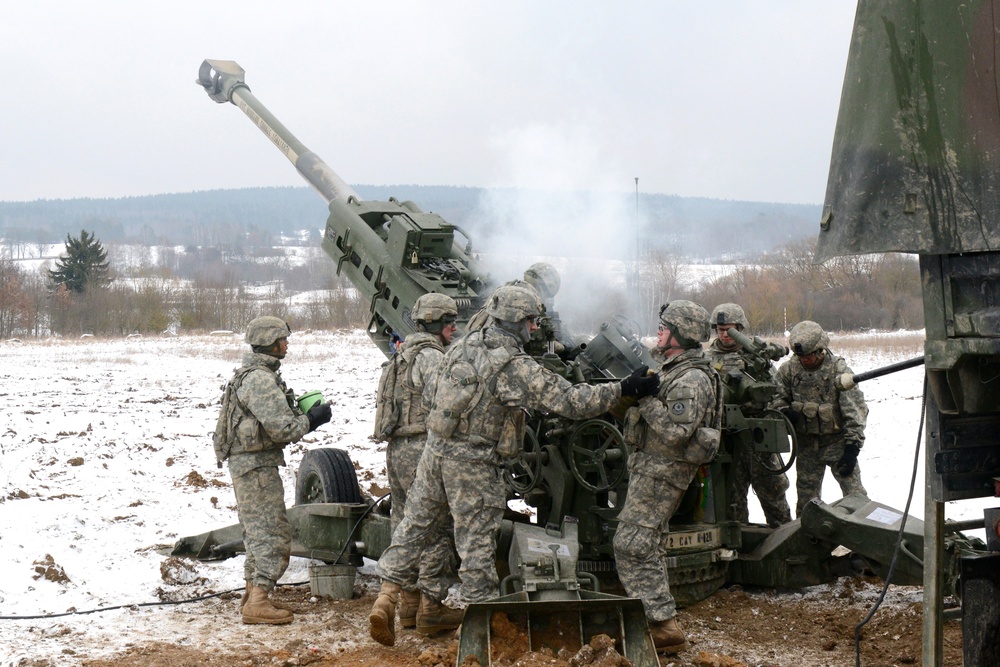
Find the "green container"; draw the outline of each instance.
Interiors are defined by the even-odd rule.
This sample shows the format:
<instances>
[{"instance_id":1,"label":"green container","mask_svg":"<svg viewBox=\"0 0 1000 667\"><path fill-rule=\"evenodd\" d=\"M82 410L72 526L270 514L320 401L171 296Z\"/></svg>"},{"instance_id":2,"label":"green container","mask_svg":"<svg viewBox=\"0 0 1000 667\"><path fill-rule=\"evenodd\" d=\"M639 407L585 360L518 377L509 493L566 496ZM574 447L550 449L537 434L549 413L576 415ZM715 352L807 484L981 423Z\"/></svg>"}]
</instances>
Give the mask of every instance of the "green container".
<instances>
[{"instance_id":1,"label":"green container","mask_svg":"<svg viewBox=\"0 0 1000 667\"><path fill-rule=\"evenodd\" d=\"M300 396L297 400L298 405L303 412L308 412L313 406L323 402L323 394L319 391L310 391Z\"/></svg>"}]
</instances>

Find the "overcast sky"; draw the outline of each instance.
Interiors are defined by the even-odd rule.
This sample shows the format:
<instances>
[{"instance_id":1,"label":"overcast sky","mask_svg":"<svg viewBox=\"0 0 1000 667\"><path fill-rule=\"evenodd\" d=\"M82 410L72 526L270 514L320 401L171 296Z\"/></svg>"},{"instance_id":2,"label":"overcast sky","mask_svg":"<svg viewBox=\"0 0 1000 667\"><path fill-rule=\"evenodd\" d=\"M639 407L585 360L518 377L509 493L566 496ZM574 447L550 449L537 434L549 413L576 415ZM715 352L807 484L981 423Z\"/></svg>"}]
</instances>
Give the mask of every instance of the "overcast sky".
<instances>
[{"instance_id":1,"label":"overcast sky","mask_svg":"<svg viewBox=\"0 0 1000 667\"><path fill-rule=\"evenodd\" d=\"M193 81L204 58L238 61L255 96L350 184L403 184L530 187L634 192L637 176L640 191L716 198L820 204L824 196L834 129L856 5L854 0L572 2L568 1L259 1L83 2L0 2L0 201L88 197L115 197L224 188L304 184L290 164L235 106L215 104Z\"/></svg>"}]
</instances>

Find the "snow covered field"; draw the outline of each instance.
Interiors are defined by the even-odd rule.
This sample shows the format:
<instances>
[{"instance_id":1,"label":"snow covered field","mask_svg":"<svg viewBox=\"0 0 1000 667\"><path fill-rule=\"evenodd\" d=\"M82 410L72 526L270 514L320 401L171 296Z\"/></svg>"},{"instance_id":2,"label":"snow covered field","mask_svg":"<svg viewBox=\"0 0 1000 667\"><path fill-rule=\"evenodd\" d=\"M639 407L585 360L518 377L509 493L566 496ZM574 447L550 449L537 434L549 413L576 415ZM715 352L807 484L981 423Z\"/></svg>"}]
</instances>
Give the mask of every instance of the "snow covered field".
<instances>
[{"instance_id":1,"label":"snow covered field","mask_svg":"<svg viewBox=\"0 0 1000 667\"><path fill-rule=\"evenodd\" d=\"M12 616L37 616L190 597L200 592L243 588L242 559L167 568L161 552L179 538L237 522L235 504L227 470L216 469L211 442L220 390L246 349L241 335L0 342L0 565L0 666L17 665L21 659L61 657L58 664L73 664L66 648L123 635L170 641L179 635L156 607L13 621ZM294 332L282 376L298 394L319 388L333 404L333 421L285 451L289 466L282 471L288 505L294 503L294 471L305 450L321 446L346 449L358 466L362 488L385 487L384 450L370 441L375 389L382 356L363 332ZM919 367L862 385L871 409L866 443L860 459L863 479L871 497L901 510L905 505L918 429L923 371ZM907 333L835 337L830 347L846 356L856 373L922 354L922 334ZM997 501L986 499L948 505L948 519L976 518ZM307 581L308 561L295 558L283 581ZM922 518L924 482L921 464L910 514ZM823 499L838 499L840 492L828 474ZM751 497L751 520L763 520L759 507Z\"/></svg>"}]
</instances>

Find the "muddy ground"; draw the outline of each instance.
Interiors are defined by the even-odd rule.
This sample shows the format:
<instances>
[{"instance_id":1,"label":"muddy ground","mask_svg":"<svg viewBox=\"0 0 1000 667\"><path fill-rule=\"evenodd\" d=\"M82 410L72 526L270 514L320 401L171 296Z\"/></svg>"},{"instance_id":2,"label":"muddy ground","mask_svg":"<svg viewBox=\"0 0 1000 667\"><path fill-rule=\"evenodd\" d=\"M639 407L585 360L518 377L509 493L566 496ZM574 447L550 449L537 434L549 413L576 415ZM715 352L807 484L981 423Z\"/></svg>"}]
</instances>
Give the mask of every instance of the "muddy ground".
<instances>
[{"instance_id":1,"label":"muddy ground","mask_svg":"<svg viewBox=\"0 0 1000 667\"><path fill-rule=\"evenodd\" d=\"M359 576L353 600L334 600L312 596L308 586L282 586L275 594L297 614L292 625L273 627L241 625L237 611L238 597L235 593L190 604L130 610L135 622L122 624L135 630L116 637L95 637L79 627L25 626L24 631L49 636L62 632L65 645L60 658L20 659L17 667L52 667L70 665L90 667L280 666L347 667L430 667L454 664L458 644L450 635L429 639L399 628L396 646L386 649L367 637L367 615L374 599L375 583L370 576ZM882 589L880 581L873 579L842 579L833 585L798 591L746 590L734 585L678 613L691 645L687 651L671 658L661 658L661 666L686 667L838 667L855 664L854 631ZM921 664L922 622L919 588L891 586L885 602L861 633L861 664L867 667L890 667ZM951 620L945 625L945 665L961 665L961 625ZM537 656L524 656L518 667L571 664Z\"/></svg>"}]
</instances>

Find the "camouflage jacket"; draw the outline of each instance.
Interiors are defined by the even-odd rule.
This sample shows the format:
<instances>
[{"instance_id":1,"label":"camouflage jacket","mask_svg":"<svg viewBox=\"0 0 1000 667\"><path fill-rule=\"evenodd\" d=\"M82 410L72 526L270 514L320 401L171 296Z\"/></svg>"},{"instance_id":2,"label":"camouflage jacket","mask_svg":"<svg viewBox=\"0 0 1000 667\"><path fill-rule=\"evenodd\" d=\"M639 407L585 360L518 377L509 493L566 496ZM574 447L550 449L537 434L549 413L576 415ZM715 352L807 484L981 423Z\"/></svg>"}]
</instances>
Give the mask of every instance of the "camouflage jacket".
<instances>
[{"instance_id":1,"label":"camouflage jacket","mask_svg":"<svg viewBox=\"0 0 1000 667\"><path fill-rule=\"evenodd\" d=\"M640 399L638 407L630 408L626 416L626 440L633 449L628 468L684 486L691 480L687 470L680 471L682 479L674 480L673 462L678 461L698 465L709 462L718 450L723 409L720 377L707 361L704 351L699 348L681 353L665 361L657 371L661 381L658 394Z\"/></svg>"},{"instance_id":2,"label":"camouflage jacket","mask_svg":"<svg viewBox=\"0 0 1000 667\"><path fill-rule=\"evenodd\" d=\"M401 356L402 367L397 380L395 398L400 411L396 426L390 434L394 437L416 435L426 433L426 420L429 407L423 397L425 387L434 381L445 351L437 336L424 332L416 332L407 337L401 353L396 356Z\"/></svg>"},{"instance_id":3,"label":"camouflage jacket","mask_svg":"<svg viewBox=\"0 0 1000 667\"><path fill-rule=\"evenodd\" d=\"M237 370L236 375L248 368L236 392L238 403L237 410L240 414L235 429L235 437L229 457L229 468L233 476L239 476L259 467L285 465L282 448L289 443L297 441L309 431L309 420L298 407L293 393L285 384L279 373L280 360L265 354L249 353L243 359L243 368Z\"/></svg>"},{"instance_id":4,"label":"camouflage jacket","mask_svg":"<svg viewBox=\"0 0 1000 667\"><path fill-rule=\"evenodd\" d=\"M807 370L795 355L782 363L778 370L778 392L769 407L778 409L790 408L802 414L803 418L796 427L797 434L821 436L840 434L844 441L856 441L859 447L863 445L868 410L862 391L857 387L844 392L838 390L834 382L837 376L853 372L842 358L827 350L821 366L813 370Z\"/></svg>"},{"instance_id":5,"label":"camouflage jacket","mask_svg":"<svg viewBox=\"0 0 1000 667\"><path fill-rule=\"evenodd\" d=\"M560 376L544 368L524 352L514 336L494 327L488 327L482 331L469 334L449 348L444 357L433 393L433 403L428 422L428 447L437 454L453 459L498 462L497 446L501 441L519 447L524 434L526 409L537 410L543 413L554 413L575 420L602 414L618 401L621 393L619 383L574 385ZM478 387L475 397L467 405L457 406L462 394L451 386L463 383L451 369L461 367L463 360L474 366L477 380L463 384Z\"/></svg>"}]
</instances>

